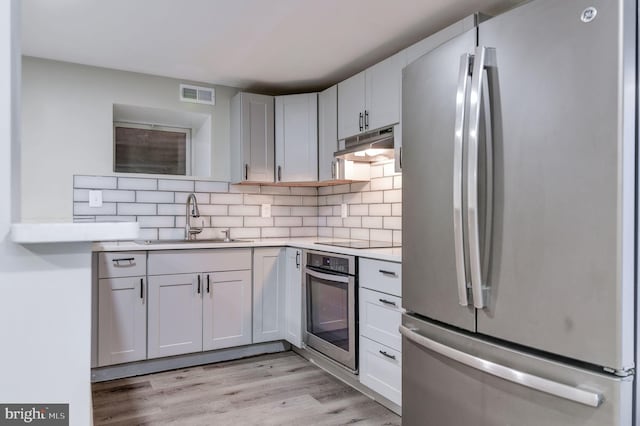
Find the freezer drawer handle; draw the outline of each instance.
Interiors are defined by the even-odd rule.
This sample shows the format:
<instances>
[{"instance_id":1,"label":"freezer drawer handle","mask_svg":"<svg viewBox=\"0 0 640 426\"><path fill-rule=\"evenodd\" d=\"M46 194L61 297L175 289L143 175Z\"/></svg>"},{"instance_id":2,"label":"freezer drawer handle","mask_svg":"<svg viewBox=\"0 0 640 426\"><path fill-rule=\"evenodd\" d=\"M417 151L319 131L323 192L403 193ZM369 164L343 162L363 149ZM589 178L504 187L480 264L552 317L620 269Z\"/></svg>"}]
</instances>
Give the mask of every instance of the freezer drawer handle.
<instances>
[{"instance_id":1,"label":"freezer drawer handle","mask_svg":"<svg viewBox=\"0 0 640 426\"><path fill-rule=\"evenodd\" d=\"M572 401L596 408L602 404L604 398L601 394L581 389L516 370L466 353L442 344L421 335L401 324L399 328L400 333L409 340L436 353L470 367L514 383Z\"/></svg>"},{"instance_id":2,"label":"freezer drawer handle","mask_svg":"<svg viewBox=\"0 0 640 426\"><path fill-rule=\"evenodd\" d=\"M395 302L380 298L379 301L384 304L395 306L397 306L397 304Z\"/></svg>"}]
</instances>

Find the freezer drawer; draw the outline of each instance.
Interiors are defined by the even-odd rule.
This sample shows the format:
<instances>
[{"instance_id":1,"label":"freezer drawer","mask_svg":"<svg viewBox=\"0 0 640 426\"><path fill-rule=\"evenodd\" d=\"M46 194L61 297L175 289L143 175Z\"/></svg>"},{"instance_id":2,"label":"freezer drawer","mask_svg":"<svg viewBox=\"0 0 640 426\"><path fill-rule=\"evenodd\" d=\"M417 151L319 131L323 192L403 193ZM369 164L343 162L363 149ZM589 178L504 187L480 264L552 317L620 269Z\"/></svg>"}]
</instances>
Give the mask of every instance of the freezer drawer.
<instances>
[{"instance_id":1,"label":"freezer drawer","mask_svg":"<svg viewBox=\"0 0 640 426\"><path fill-rule=\"evenodd\" d=\"M486 426L509 425L617 426L631 425L633 377L619 378L586 370L500 346L408 316L403 314L402 383L403 426L419 425L458 426L463 425ZM545 391L515 383L520 380Z\"/></svg>"}]
</instances>

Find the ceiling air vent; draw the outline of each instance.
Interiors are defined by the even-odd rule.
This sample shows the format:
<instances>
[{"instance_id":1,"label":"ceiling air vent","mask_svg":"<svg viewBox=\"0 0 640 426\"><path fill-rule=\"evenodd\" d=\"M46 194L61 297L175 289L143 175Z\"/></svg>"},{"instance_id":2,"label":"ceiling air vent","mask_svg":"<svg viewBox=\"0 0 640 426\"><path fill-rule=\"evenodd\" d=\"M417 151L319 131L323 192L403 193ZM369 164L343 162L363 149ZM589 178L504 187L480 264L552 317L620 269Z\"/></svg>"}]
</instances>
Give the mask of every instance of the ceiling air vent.
<instances>
[{"instance_id":1,"label":"ceiling air vent","mask_svg":"<svg viewBox=\"0 0 640 426\"><path fill-rule=\"evenodd\" d=\"M215 105L215 89L211 88L188 85L184 84L180 84L180 100L184 102L198 103L202 104Z\"/></svg>"}]
</instances>

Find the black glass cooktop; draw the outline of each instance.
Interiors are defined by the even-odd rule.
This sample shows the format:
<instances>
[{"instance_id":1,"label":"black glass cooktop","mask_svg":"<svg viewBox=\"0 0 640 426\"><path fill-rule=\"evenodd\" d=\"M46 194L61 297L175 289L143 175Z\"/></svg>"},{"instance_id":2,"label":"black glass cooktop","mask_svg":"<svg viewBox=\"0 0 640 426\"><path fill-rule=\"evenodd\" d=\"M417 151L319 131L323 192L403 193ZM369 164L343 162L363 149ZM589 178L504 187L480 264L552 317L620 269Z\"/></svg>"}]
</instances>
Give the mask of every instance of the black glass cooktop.
<instances>
[{"instance_id":1,"label":"black glass cooktop","mask_svg":"<svg viewBox=\"0 0 640 426\"><path fill-rule=\"evenodd\" d=\"M368 240L347 240L343 241L339 241L315 242L318 244L341 247L357 249L387 248L400 247L400 244L395 244L391 242Z\"/></svg>"}]
</instances>

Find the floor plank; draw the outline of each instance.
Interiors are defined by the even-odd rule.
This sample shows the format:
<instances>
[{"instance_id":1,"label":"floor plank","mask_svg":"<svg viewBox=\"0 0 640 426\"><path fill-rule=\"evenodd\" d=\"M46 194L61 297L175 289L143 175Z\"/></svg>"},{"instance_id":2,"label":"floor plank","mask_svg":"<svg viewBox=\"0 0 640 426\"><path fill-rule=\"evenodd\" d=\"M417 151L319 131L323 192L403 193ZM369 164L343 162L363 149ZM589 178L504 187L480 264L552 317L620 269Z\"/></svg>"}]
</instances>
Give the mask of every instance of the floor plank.
<instances>
[{"instance_id":1,"label":"floor plank","mask_svg":"<svg viewBox=\"0 0 640 426\"><path fill-rule=\"evenodd\" d=\"M325 425L355 424L360 425L400 425L402 420L398 416L292 352L286 352L147 375L93 384L94 424L115 426L152 425Z\"/></svg>"}]
</instances>

